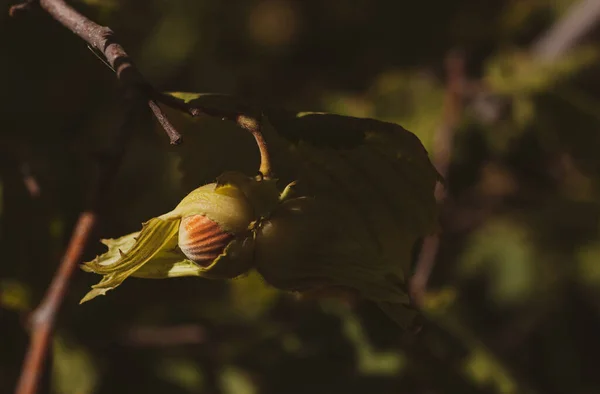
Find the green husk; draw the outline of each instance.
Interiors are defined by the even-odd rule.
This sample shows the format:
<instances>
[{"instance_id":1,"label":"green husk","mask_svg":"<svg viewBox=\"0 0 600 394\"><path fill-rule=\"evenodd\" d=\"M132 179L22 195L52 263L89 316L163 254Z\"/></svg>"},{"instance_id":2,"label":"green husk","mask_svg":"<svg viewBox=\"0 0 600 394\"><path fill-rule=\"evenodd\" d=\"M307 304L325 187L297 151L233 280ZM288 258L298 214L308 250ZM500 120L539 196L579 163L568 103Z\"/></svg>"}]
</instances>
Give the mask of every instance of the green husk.
<instances>
[{"instance_id":1,"label":"green husk","mask_svg":"<svg viewBox=\"0 0 600 394\"><path fill-rule=\"evenodd\" d=\"M88 301L99 295L104 295L108 291L118 286L126 279L150 260L164 262L168 264L176 263L181 257L169 252L176 248L179 220L166 220L154 218L143 224L141 232L131 234L116 240L106 240L102 241L110 248L108 252L92 261L83 264L82 269L86 271L104 275L103 279L97 284L92 286L92 290L86 294L80 303ZM124 252L119 248L134 243L130 249Z\"/></svg>"},{"instance_id":2,"label":"green husk","mask_svg":"<svg viewBox=\"0 0 600 394\"><path fill-rule=\"evenodd\" d=\"M81 304L118 287L128 276L149 279L161 279L186 276L197 276L216 279L229 279L242 275L252 268L254 239L251 230L253 223L261 217L256 214L265 213L278 201L278 194L272 181L257 180L238 173L229 172L222 175L217 182L200 187L190 193L171 211L144 223L142 230L116 239L105 239L101 241L109 248L107 252L82 265L84 271L103 275L102 280L82 299ZM217 223L224 232L228 232L236 236L210 265L203 267L188 259L178 246L179 227L182 219L194 215L203 215Z\"/></svg>"}]
</instances>

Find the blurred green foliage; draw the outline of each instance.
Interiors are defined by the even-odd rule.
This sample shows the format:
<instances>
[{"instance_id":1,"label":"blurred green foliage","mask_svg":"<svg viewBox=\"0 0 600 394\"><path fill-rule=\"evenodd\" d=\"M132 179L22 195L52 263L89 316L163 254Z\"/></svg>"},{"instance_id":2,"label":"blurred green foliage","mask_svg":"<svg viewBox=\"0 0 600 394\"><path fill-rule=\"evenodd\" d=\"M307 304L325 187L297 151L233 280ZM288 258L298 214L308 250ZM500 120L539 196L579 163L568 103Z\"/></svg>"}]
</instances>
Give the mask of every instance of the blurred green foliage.
<instances>
[{"instance_id":1,"label":"blurred green foliage","mask_svg":"<svg viewBox=\"0 0 600 394\"><path fill-rule=\"evenodd\" d=\"M302 301L267 288L253 276L227 283L188 278L159 281L132 279L118 295L79 307L78 300L97 278L77 272L59 317L43 392L66 394L173 393L599 393L598 360L600 352L600 189L600 64L597 51L600 33L596 27L582 47L549 64L540 64L527 49L577 1L530 0L406 2L378 0L338 1L259 0L218 2L202 0L100 1L83 0L71 3L91 18L113 28L146 77L161 90L231 93L255 102L306 111L324 111L396 122L418 135L431 153L443 118L445 56L451 50L460 49L466 58L466 73L475 90L484 89L501 108L496 117L485 117L476 101L468 98L455 137L448 177L449 196L443 212L441 244L424 307L424 326L418 336L403 332L370 302ZM15 20L0 12L2 126L0 139L0 392L12 392L28 340L25 325L28 310L39 302L53 274L97 171L97 159L113 149L122 108L119 87L112 73L72 34L37 10ZM207 133L199 126L181 147L173 147L148 115L141 119L115 185L107 197L95 240L135 231L144 220L171 209L189 189L189 174L180 172L181 159L203 146L224 153L213 165L222 171L241 162L257 162L257 153L246 149L252 138L234 127L222 136ZM35 177L40 191L37 197L29 192L24 178L25 168ZM91 242L84 256L87 261L103 251L100 242Z\"/></svg>"}]
</instances>

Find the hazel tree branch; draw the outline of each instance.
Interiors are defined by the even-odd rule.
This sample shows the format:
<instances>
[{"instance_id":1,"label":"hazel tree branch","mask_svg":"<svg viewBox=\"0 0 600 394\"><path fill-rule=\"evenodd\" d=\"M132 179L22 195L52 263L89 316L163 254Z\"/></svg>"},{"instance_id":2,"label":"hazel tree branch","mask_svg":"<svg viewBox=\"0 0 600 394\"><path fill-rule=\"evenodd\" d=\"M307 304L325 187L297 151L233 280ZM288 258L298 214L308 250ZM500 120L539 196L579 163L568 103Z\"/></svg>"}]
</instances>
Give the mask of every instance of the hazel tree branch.
<instances>
[{"instance_id":1,"label":"hazel tree branch","mask_svg":"<svg viewBox=\"0 0 600 394\"><path fill-rule=\"evenodd\" d=\"M97 214L87 211L80 214L66 252L41 303L34 311L30 318L31 332L29 347L25 355L20 377L14 394L32 394L36 393L43 369L51 336L54 326L54 321L67 289L71 277L80 259L97 220Z\"/></svg>"},{"instance_id":2,"label":"hazel tree branch","mask_svg":"<svg viewBox=\"0 0 600 394\"><path fill-rule=\"evenodd\" d=\"M579 44L600 21L600 0L581 0L571 6L567 13L557 21L532 44L529 51L534 59L544 62L552 62L562 57ZM450 153L453 147L453 137L455 127L464 105L463 100L466 95L466 82L460 59L449 57L446 64L447 84L444 108L443 123L437 131L433 154L436 167L441 175L445 177L450 161ZM434 266L439 246L439 236L435 235L425 238L410 286L413 302L418 306L425 293L430 274ZM471 100L477 116L491 120L498 119L503 102L491 92L484 89L477 92ZM444 199L443 190L438 186L436 190L436 197L439 202Z\"/></svg>"},{"instance_id":3,"label":"hazel tree branch","mask_svg":"<svg viewBox=\"0 0 600 394\"><path fill-rule=\"evenodd\" d=\"M62 0L26 0L10 8L9 12L10 16L16 16L38 6L53 18L88 43L112 69L126 90L128 106L127 114L119 133L120 138L112 155L102 162L100 174L96 183L90 188L91 204L88 210L82 212L75 226L70 242L59 266L41 303L31 315L31 338L15 393L20 394L35 394L37 391L57 313L67 292L70 280L90 238L98 219L98 208L104 194L109 188L120 165L133 129L131 121L139 103L145 102L170 139L171 144L179 144L183 139L161 108L160 103L193 116L204 114L230 120L253 135L259 148L261 157L260 174L266 178L270 177L272 173L266 142L261 131L261 114L252 111L205 108L195 105L191 105L175 97L158 91L145 80L124 49L117 41L114 33L110 28L98 25L78 12Z\"/></svg>"},{"instance_id":4,"label":"hazel tree branch","mask_svg":"<svg viewBox=\"0 0 600 394\"><path fill-rule=\"evenodd\" d=\"M544 62L551 62L556 60L563 56L580 42L600 21L600 2L597 0L582 0L573 5L568 11L565 16L560 19L535 41L531 47L530 51L533 57Z\"/></svg>"},{"instance_id":5,"label":"hazel tree branch","mask_svg":"<svg viewBox=\"0 0 600 394\"><path fill-rule=\"evenodd\" d=\"M132 134L135 115L140 110L138 106L144 102L143 98L129 91L126 100L126 110L123 121L120 127L114 150L100 162L100 171L96 180L90 186L90 192L87 210L81 213L76 223L66 250L58 268L41 302L32 313L29 320L31 334L29 347L26 353L15 394L36 394L43 369L56 317L68 289L71 277L75 271L98 220L98 211L106 193L109 189L121 163Z\"/></svg>"},{"instance_id":6,"label":"hazel tree branch","mask_svg":"<svg viewBox=\"0 0 600 394\"><path fill-rule=\"evenodd\" d=\"M62 0L28 0L20 4L12 6L9 11L10 16L16 16L24 11L28 10L36 3L54 19L88 43L91 47L101 53L107 63L113 70L120 81L129 89L136 89L138 93L147 98L147 102L155 117L167 134L171 144L179 144L182 140L181 136L155 101L159 95L151 85L145 80L124 49L117 41L114 33L110 28L98 25L74 9Z\"/></svg>"},{"instance_id":7,"label":"hazel tree branch","mask_svg":"<svg viewBox=\"0 0 600 394\"><path fill-rule=\"evenodd\" d=\"M450 52L446 58L445 65L447 82L444 100L443 116L442 123L436 132L433 150L434 165L442 177L446 178L450 164L454 141L455 130L460 120L464 104L464 93L466 81L464 58L459 52ZM425 237L416 265L415 272L410 282L410 293L413 301L418 308L421 304L426 292L427 282L435 264L440 240L438 234ZM445 189L439 182L435 190L436 199L441 206L445 198Z\"/></svg>"},{"instance_id":8,"label":"hazel tree branch","mask_svg":"<svg viewBox=\"0 0 600 394\"><path fill-rule=\"evenodd\" d=\"M9 11L11 16L16 16L30 9L37 4L53 18L81 38L104 57L105 61L113 70L118 78L127 88L136 90L138 94L146 98L147 103L156 119L169 137L171 144L175 145L182 142L182 136L171 123L161 108L159 103L177 110L196 116L203 114L233 121L241 127L253 134L261 154L260 173L267 178L272 174L267 146L261 131L261 117L253 113L247 113L234 110L221 109L217 111L213 108L203 108L196 105L191 105L182 100L159 91L146 81L122 46L118 42L113 31L109 28L95 23L71 7L63 0L26 0L20 4L12 6Z\"/></svg>"},{"instance_id":9,"label":"hazel tree branch","mask_svg":"<svg viewBox=\"0 0 600 394\"><path fill-rule=\"evenodd\" d=\"M600 0L580 0L570 6L565 15L560 18L546 31L539 36L531 45L528 52L532 59L542 63L551 63L565 56L585 39L600 22ZM473 95L471 105L476 116L487 123L494 123L499 119L506 104L505 100L485 88L479 87Z\"/></svg>"}]
</instances>

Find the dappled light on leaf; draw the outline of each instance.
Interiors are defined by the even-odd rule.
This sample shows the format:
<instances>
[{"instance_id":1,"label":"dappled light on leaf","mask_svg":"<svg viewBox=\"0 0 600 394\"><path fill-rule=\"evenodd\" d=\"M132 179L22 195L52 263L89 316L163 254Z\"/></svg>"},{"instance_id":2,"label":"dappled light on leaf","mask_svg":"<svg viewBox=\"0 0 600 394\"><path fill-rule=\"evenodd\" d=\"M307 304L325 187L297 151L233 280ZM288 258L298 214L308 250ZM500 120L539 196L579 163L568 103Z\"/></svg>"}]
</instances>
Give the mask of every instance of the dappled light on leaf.
<instances>
[{"instance_id":1,"label":"dappled light on leaf","mask_svg":"<svg viewBox=\"0 0 600 394\"><path fill-rule=\"evenodd\" d=\"M337 304L329 303L323 306L333 314L339 316L342 321L344 334L355 347L359 373L364 375L387 376L398 376L406 366L407 360L405 355L396 351L380 351L374 348L361 325L360 321L352 314L350 310L342 308Z\"/></svg>"},{"instance_id":2,"label":"dappled light on leaf","mask_svg":"<svg viewBox=\"0 0 600 394\"><path fill-rule=\"evenodd\" d=\"M23 283L13 279L5 278L0 280L0 307L10 310L27 311L31 308L31 289Z\"/></svg>"},{"instance_id":3,"label":"dappled light on leaf","mask_svg":"<svg viewBox=\"0 0 600 394\"><path fill-rule=\"evenodd\" d=\"M251 271L249 274L235 279L229 282L229 287L232 311L238 316L253 320L261 318L273 305L279 299L279 291L275 288L271 286L255 271Z\"/></svg>"},{"instance_id":4,"label":"dappled light on leaf","mask_svg":"<svg viewBox=\"0 0 600 394\"><path fill-rule=\"evenodd\" d=\"M533 94L548 89L570 75L575 71L590 65L596 60L599 54L597 48L591 47L577 49L570 57L549 63L530 58L527 54L515 52L505 53L499 56L488 64L486 81L494 91L504 94Z\"/></svg>"},{"instance_id":5,"label":"dappled light on leaf","mask_svg":"<svg viewBox=\"0 0 600 394\"><path fill-rule=\"evenodd\" d=\"M54 338L53 349L52 388L54 393L59 394L68 394L72 393L87 394L92 394L97 392L101 376L98 366L87 348L65 337L65 334L60 333Z\"/></svg>"},{"instance_id":6,"label":"dappled light on leaf","mask_svg":"<svg viewBox=\"0 0 600 394\"><path fill-rule=\"evenodd\" d=\"M490 295L493 301L501 305L505 304L525 302L532 297L533 293L536 289L536 282L544 278L538 274L538 268L535 263L536 252L530 248L529 234L526 229L521 228L517 223L500 219L495 222L491 222L472 239L465 251L460 268L461 274L467 277L474 277L478 275L484 275L489 278L490 288Z\"/></svg>"},{"instance_id":7,"label":"dappled light on leaf","mask_svg":"<svg viewBox=\"0 0 600 394\"><path fill-rule=\"evenodd\" d=\"M205 378L193 359L177 358L173 357L169 358L166 357L158 362L156 366L156 374L163 379L174 384L174 385L183 389L190 393L197 392L202 389L205 383Z\"/></svg>"}]
</instances>

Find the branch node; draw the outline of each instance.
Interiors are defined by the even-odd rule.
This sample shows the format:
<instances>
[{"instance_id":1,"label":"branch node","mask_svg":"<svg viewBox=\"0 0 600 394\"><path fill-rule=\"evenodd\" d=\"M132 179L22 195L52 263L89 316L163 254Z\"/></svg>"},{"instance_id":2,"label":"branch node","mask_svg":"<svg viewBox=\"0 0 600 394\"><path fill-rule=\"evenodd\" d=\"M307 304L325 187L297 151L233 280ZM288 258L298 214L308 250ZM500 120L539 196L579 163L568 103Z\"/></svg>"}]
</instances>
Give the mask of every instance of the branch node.
<instances>
[{"instance_id":1,"label":"branch node","mask_svg":"<svg viewBox=\"0 0 600 394\"><path fill-rule=\"evenodd\" d=\"M14 5L9 8L9 16L12 17L18 17L22 14L26 13L32 9L36 2L36 0L26 0L21 3Z\"/></svg>"},{"instance_id":2,"label":"branch node","mask_svg":"<svg viewBox=\"0 0 600 394\"><path fill-rule=\"evenodd\" d=\"M115 34L113 30L110 28L106 26L101 26L100 29L100 33L101 37L107 40L111 38L115 39L114 38ZM108 46L111 43L107 43Z\"/></svg>"},{"instance_id":3,"label":"branch node","mask_svg":"<svg viewBox=\"0 0 600 394\"><path fill-rule=\"evenodd\" d=\"M193 117L197 117L201 115L202 115L203 112L200 109L196 108L190 108L189 111L190 115L195 116Z\"/></svg>"},{"instance_id":4,"label":"branch node","mask_svg":"<svg viewBox=\"0 0 600 394\"><path fill-rule=\"evenodd\" d=\"M158 103L154 100L149 100L148 103L149 106L157 120L161 125L167 134L170 140L170 145L177 145L181 143L183 139L181 135L170 122L165 114L160 107Z\"/></svg>"}]
</instances>

